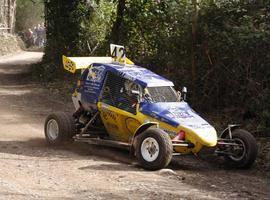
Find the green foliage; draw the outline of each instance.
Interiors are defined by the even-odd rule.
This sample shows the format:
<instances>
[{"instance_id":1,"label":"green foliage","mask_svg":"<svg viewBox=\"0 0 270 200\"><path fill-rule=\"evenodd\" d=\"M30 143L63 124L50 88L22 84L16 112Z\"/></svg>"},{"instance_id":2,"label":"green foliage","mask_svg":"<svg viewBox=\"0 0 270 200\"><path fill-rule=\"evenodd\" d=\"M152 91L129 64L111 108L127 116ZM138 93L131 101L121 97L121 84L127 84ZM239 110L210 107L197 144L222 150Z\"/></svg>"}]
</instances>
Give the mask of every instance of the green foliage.
<instances>
[{"instance_id":1,"label":"green foliage","mask_svg":"<svg viewBox=\"0 0 270 200\"><path fill-rule=\"evenodd\" d=\"M94 3L93 4L93 12L90 20L85 20L86 27L85 25L85 32L87 40L89 44L89 48L90 54L91 54L95 53L95 49L98 49L103 42L104 44L107 35L110 31L112 26L112 21L114 20L116 5L113 1L99 0L98 2Z\"/></svg>"},{"instance_id":2,"label":"green foliage","mask_svg":"<svg viewBox=\"0 0 270 200\"><path fill-rule=\"evenodd\" d=\"M191 5L186 1L179 0L177 1L173 0L163 1L148 1L135 0L131 1L126 1L125 7L124 18L120 27L117 33L121 37L119 44L123 44L127 48L128 56L137 63L171 78L179 83L180 79L178 78L179 74L188 74L190 63L190 57L191 37L190 33L191 29L190 23ZM188 77L182 75L181 79L181 83L186 85ZM114 43L116 41L112 40L110 41ZM178 70L178 74L174 73Z\"/></svg>"},{"instance_id":3,"label":"green foliage","mask_svg":"<svg viewBox=\"0 0 270 200\"><path fill-rule=\"evenodd\" d=\"M270 61L270 56L269 52L270 42L269 40L270 34L269 16L270 12L269 7L256 7L253 5L228 2L216 4L205 5L201 8L199 26L200 36L197 42L198 47L197 51L199 66L199 72L200 76L197 83L200 93L198 94L201 98L201 106L210 103L212 108L225 107L236 107L243 112L251 112L258 116L265 109L270 110L269 93L265 92L269 90L270 70L267 65Z\"/></svg>"},{"instance_id":4,"label":"green foliage","mask_svg":"<svg viewBox=\"0 0 270 200\"><path fill-rule=\"evenodd\" d=\"M261 120L259 124L258 128L261 129L269 128L270 126L270 114L269 110L267 111L263 111L261 115Z\"/></svg>"},{"instance_id":5,"label":"green foliage","mask_svg":"<svg viewBox=\"0 0 270 200\"><path fill-rule=\"evenodd\" d=\"M77 56L84 55L87 51L87 46L85 42L86 38L85 29L86 29L85 20L91 19L93 9L91 5L88 1L74 0L52 0L54 1L46 0L45 3L46 14L45 17L46 21L47 37L47 43L45 49L45 57L44 55L41 71L39 72L42 77L47 80L53 79L57 77L63 76L62 55L70 56L79 55Z\"/></svg>"},{"instance_id":6,"label":"green foliage","mask_svg":"<svg viewBox=\"0 0 270 200\"><path fill-rule=\"evenodd\" d=\"M16 32L28 30L26 29L31 28L32 28L38 24L44 22L44 7L43 0L33 0L35 1L29 0L17 0L16 17Z\"/></svg>"},{"instance_id":7,"label":"green foliage","mask_svg":"<svg viewBox=\"0 0 270 200\"><path fill-rule=\"evenodd\" d=\"M62 60L62 55L71 56L86 56L92 54L99 44L103 42L111 25L111 19L113 15L115 7L114 2L102 0L96 2L86 0L80 1L82 0L48 0L44 2L46 7L45 15L47 32L47 43L45 49L45 55L43 59L42 66L37 72L45 80L51 80L56 78L63 77L67 73L63 73Z\"/></svg>"}]
</instances>

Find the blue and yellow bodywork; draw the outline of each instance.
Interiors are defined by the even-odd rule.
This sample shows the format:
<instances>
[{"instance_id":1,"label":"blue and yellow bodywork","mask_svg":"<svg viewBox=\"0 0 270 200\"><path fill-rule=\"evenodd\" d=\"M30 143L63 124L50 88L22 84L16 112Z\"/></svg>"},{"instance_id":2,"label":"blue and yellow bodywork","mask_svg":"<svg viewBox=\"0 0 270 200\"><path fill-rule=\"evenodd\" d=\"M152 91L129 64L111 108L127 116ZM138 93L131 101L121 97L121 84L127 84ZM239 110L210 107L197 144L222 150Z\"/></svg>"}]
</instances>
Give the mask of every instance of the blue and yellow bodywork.
<instances>
[{"instance_id":1,"label":"blue and yellow bodywork","mask_svg":"<svg viewBox=\"0 0 270 200\"><path fill-rule=\"evenodd\" d=\"M83 86L78 87L73 95L73 100L75 104L79 102L86 108L93 105L99 112L103 123L108 133L114 140L131 143L140 128L141 127L149 123L157 124L159 128L163 129L173 140L181 130L185 132L185 140L193 144L193 148L183 147L174 147L174 151L181 153L198 153L203 146L214 147L217 143L217 134L215 129L192 109L185 101L152 103L145 101L139 102L136 106L136 113L131 113L119 108L109 105L105 102L102 102L100 97L104 88L103 87L106 78L106 74L109 72L113 73L138 84L143 88L150 87L169 86L174 87L173 83L165 78L156 74L149 70L135 65L130 61L129 59L125 65L111 63L108 57L104 57L104 63L101 58L97 64L95 59L92 60L84 58L79 67L76 68L76 63L79 63L80 58L75 58L63 57L64 68L73 73L77 68L82 70L81 82L82 80L84 82Z\"/></svg>"}]
</instances>

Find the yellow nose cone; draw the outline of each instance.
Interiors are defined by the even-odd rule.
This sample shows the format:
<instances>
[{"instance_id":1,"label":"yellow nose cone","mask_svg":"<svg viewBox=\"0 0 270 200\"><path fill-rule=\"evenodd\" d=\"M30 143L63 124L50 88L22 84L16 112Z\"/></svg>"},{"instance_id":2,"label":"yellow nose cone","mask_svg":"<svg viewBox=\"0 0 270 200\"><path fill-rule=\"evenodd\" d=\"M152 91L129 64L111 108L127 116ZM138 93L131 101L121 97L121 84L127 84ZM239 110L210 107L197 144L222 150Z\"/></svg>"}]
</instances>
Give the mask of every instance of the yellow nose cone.
<instances>
[{"instance_id":1,"label":"yellow nose cone","mask_svg":"<svg viewBox=\"0 0 270 200\"><path fill-rule=\"evenodd\" d=\"M197 135L197 138L198 142L205 146L211 147L216 146L217 142L217 134L215 129L213 128L208 128L204 129L199 129L195 131L195 135Z\"/></svg>"},{"instance_id":2,"label":"yellow nose cone","mask_svg":"<svg viewBox=\"0 0 270 200\"><path fill-rule=\"evenodd\" d=\"M194 143L199 143L204 146L211 147L216 146L217 142L217 134L216 130L212 127L208 127L206 128L190 129L187 132L186 138L191 140Z\"/></svg>"}]
</instances>

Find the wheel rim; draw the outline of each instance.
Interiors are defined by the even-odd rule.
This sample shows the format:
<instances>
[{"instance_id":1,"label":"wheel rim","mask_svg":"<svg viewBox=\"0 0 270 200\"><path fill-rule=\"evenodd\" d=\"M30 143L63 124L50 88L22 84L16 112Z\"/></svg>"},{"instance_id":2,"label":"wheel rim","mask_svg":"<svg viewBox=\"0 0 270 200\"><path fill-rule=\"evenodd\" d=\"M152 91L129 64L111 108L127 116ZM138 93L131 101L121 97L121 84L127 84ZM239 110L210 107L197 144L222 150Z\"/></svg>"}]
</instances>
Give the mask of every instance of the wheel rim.
<instances>
[{"instance_id":1,"label":"wheel rim","mask_svg":"<svg viewBox=\"0 0 270 200\"><path fill-rule=\"evenodd\" d=\"M47 135L50 140L56 140L59 134L59 129L57 121L54 119L52 119L48 121L47 126Z\"/></svg>"},{"instance_id":2,"label":"wheel rim","mask_svg":"<svg viewBox=\"0 0 270 200\"><path fill-rule=\"evenodd\" d=\"M159 145L155 138L149 137L145 139L144 139L141 145L141 153L144 160L148 162L152 162L157 159L157 158L159 154Z\"/></svg>"},{"instance_id":3,"label":"wheel rim","mask_svg":"<svg viewBox=\"0 0 270 200\"><path fill-rule=\"evenodd\" d=\"M242 140L238 138L234 138L235 142L236 143L239 145L232 147L232 151L234 155L231 155L230 158L235 161L239 161L243 159L245 157L246 153L246 149L245 144Z\"/></svg>"}]
</instances>

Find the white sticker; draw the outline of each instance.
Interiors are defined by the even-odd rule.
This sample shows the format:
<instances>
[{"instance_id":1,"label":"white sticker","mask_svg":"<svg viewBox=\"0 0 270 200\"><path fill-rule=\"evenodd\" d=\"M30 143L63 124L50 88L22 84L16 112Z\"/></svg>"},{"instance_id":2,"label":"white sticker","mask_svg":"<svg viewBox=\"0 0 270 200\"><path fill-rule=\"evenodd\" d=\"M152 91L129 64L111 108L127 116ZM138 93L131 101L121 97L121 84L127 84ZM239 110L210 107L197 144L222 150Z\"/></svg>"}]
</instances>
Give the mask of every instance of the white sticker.
<instances>
[{"instance_id":1,"label":"white sticker","mask_svg":"<svg viewBox=\"0 0 270 200\"><path fill-rule=\"evenodd\" d=\"M113 60L113 62L119 64L124 64L125 66L126 62L126 54L124 46L116 45L114 44L110 44L110 48L111 56Z\"/></svg>"}]
</instances>

